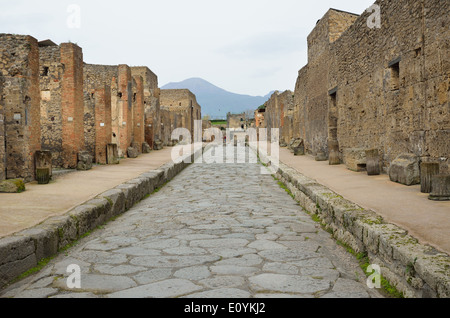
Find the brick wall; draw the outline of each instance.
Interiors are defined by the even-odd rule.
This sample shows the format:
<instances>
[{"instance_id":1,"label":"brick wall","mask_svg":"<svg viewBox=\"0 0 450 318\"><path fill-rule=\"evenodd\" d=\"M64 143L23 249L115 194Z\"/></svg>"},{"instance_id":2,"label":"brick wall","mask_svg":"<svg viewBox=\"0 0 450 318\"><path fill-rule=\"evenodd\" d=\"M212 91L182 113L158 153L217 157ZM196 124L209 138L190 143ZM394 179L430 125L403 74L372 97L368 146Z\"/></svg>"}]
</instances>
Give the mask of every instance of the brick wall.
<instances>
[{"instance_id":1,"label":"brick wall","mask_svg":"<svg viewBox=\"0 0 450 318\"><path fill-rule=\"evenodd\" d=\"M37 40L29 36L0 34L0 75L3 83L2 102L5 141L4 154L4 169L7 179L22 178L26 181L34 180L34 153L41 148L40 143L40 113L39 68L39 52Z\"/></svg>"},{"instance_id":2,"label":"brick wall","mask_svg":"<svg viewBox=\"0 0 450 318\"><path fill-rule=\"evenodd\" d=\"M77 164L78 152L84 149L84 105L83 82L83 58L82 49L76 45L71 43L64 43L60 45L61 51L61 64L63 64L64 71L62 76L61 91L62 134L62 155L64 168L76 168Z\"/></svg>"}]
</instances>

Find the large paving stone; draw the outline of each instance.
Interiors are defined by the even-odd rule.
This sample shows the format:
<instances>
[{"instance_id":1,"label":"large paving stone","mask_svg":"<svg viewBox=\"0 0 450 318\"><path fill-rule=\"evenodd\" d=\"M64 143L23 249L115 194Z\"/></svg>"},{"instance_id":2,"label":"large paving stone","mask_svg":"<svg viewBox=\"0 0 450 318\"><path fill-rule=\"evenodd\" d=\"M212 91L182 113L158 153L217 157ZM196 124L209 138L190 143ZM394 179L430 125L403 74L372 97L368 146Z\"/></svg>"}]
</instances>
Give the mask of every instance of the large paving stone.
<instances>
[{"instance_id":1,"label":"large paving stone","mask_svg":"<svg viewBox=\"0 0 450 318\"><path fill-rule=\"evenodd\" d=\"M82 292L105 293L109 293L126 289L133 287L137 285L133 280L127 277L122 276L100 275L81 275L81 289L74 289L77 291ZM59 279L54 281L53 287L58 288L64 290L75 291L67 287L67 279Z\"/></svg>"},{"instance_id":2,"label":"large paving stone","mask_svg":"<svg viewBox=\"0 0 450 318\"><path fill-rule=\"evenodd\" d=\"M112 293L107 296L110 298L169 298L178 297L187 294L195 292L203 288L187 280L181 279L172 279L168 280L141 286L118 292Z\"/></svg>"},{"instance_id":3,"label":"large paving stone","mask_svg":"<svg viewBox=\"0 0 450 318\"><path fill-rule=\"evenodd\" d=\"M157 268L175 268L192 266L205 264L211 262L217 261L221 257L210 255L204 256L163 256L141 257L135 257L129 262L133 265L143 266Z\"/></svg>"},{"instance_id":4,"label":"large paving stone","mask_svg":"<svg viewBox=\"0 0 450 318\"><path fill-rule=\"evenodd\" d=\"M193 298L197 299L206 298L211 298L218 299L216 298L235 299L246 299L250 298L251 294L247 291L234 288L222 288L220 289L216 289L198 293L194 293L187 296L181 297L184 298Z\"/></svg>"},{"instance_id":5,"label":"large paving stone","mask_svg":"<svg viewBox=\"0 0 450 318\"><path fill-rule=\"evenodd\" d=\"M212 248L216 247L225 248L235 248L242 247L246 246L249 242L248 240L243 239L239 239L227 238L229 239L225 239L203 240L197 240L191 241L190 245L193 247Z\"/></svg>"},{"instance_id":6,"label":"large paving stone","mask_svg":"<svg viewBox=\"0 0 450 318\"><path fill-rule=\"evenodd\" d=\"M321 279L316 279L304 276L274 274L262 274L257 276L251 277L249 279L252 288L258 291L265 291L269 290L277 292L296 293L311 294L330 289L331 285L329 281Z\"/></svg>"},{"instance_id":7,"label":"large paving stone","mask_svg":"<svg viewBox=\"0 0 450 318\"><path fill-rule=\"evenodd\" d=\"M190 267L181 269L174 273L174 277L191 280L192 281L205 279L211 276L211 272L209 271L208 267L204 266L198 266L196 267Z\"/></svg>"}]
</instances>

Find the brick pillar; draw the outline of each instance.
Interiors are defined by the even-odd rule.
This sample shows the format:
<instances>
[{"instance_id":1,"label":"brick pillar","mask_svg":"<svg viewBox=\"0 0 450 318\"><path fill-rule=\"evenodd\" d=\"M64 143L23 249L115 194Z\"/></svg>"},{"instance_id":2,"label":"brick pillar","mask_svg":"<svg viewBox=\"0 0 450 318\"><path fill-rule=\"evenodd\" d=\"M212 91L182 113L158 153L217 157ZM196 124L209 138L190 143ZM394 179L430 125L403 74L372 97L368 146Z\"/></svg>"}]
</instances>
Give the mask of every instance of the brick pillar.
<instances>
[{"instance_id":1,"label":"brick pillar","mask_svg":"<svg viewBox=\"0 0 450 318\"><path fill-rule=\"evenodd\" d=\"M118 74L118 91L119 99L118 97L119 109L119 155L126 157L128 147L130 147L132 139L132 130L133 126L132 119L132 103L133 97L132 86L131 69L126 65L119 65Z\"/></svg>"},{"instance_id":2,"label":"brick pillar","mask_svg":"<svg viewBox=\"0 0 450 318\"><path fill-rule=\"evenodd\" d=\"M39 77L39 52L37 40L29 36L0 34L0 60L5 61L0 68L0 76L3 76L3 94L4 98L2 107L4 140L4 163L7 179L21 178L27 181L31 181L35 178L34 159L35 152L40 149L40 100Z\"/></svg>"},{"instance_id":3,"label":"brick pillar","mask_svg":"<svg viewBox=\"0 0 450 318\"><path fill-rule=\"evenodd\" d=\"M106 154L107 145L111 143L112 139L112 127L111 104L111 91L110 87L105 85L104 87L95 90L95 128L96 132L95 153L95 159L97 163L102 164L107 164L107 152Z\"/></svg>"},{"instance_id":4,"label":"brick pillar","mask_svg":"<svg viewBox=\"0 0 450 318\"><path fill-rule=\"evenodd\" d=\"M139 145L139 152L142 152L142 146L145 140L144 112L144 84L142 76L133 76L136 83L136 93L135 104L133 108L133 122L134 120L133 127L133 139L136 144Z\"/></svg>"},{"instance_id":5,"label":"brick pillar","mask_svg":"<svg viewBox=\"0 0 450 318\"><path fill-rule=\"evenodd\" d=\"M63 167L68 168L77 168L77 158L78 152L84 148L84 111L83 88L83 58L82 49L76 45L71 43L63 43L61 46L61 62L64 66L64 73L62 79L61 106L62 112L62 147Z\"/></svg>"}]
</instances>

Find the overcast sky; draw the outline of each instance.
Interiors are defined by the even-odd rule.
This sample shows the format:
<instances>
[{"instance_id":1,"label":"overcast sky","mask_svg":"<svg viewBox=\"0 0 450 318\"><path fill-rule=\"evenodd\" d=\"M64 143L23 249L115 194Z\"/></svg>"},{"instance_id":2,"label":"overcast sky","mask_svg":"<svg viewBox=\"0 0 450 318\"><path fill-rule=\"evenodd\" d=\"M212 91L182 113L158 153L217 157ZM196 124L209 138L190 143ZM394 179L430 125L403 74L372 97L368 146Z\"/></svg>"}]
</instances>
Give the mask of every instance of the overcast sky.
<instances>
[{"instance_id":1,"label":"overcast sky","mask_svg":"<svg viewBox=\"0 0 450 318\"><path fill-rule=\"evenodd\" d=\"M307 63L307 36L330 7L360 14L373 4L376 0L279 0L275 1L261 0L146 0L107 1L91 0L42 0L38 1L10 0L0 0L0 33L28 34L39 40L51 39L58 44L70 41L76 43L83 48L85 63L113 65L122 64L147 66L158 75L159 86L193 77L200 77L231 92L252 95L265 95L273 90L294 89L298 70ZM76 7L80 9L80 25L77 24Z\"/></svg>"}]
</instances>

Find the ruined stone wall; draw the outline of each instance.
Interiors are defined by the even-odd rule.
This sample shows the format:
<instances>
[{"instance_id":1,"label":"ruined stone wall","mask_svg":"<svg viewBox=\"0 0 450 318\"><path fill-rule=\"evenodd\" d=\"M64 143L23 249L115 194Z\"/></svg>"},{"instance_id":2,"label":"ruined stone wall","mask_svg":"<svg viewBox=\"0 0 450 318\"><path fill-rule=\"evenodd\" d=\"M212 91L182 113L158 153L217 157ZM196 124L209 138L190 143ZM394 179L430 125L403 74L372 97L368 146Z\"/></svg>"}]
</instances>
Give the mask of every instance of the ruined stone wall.
<instances>
[{"instance_id":1,"label":"ruined stone wall","mask_svg":"<svg viewBox=\"0 0 450 318\"><path fill-rule=\"evenodd\" d=\"M280 128L279 138L281 143L288 144L293 137L293 124L294 102L294 94L291 90L287 90L279 95L278 98L279 100Z\"/></svg>"},{"instance_id":2,"label":"ruined stone wall","mask_svg":"<svg viewBox=\"0 0 450 318\"><path fill-rule=\"evenodd\" d=\"M188 129L191 133L192 139L194 135L194 124L195 120L201 120L201 106L197 102L196 97L193 93L186 89L168 89L166 90L161 90L160 99L161 106L169 110L171 113L178 114L176 117L172 116L172 124L174 125L174 129L177 128L184 128Z\"/></svg>"},{"instance_id":3,"label":"ruined stone wall","mask_svg":"<svg viewBox=\"0 0 450 318\"><path fill-rule=\"evenodd\" d=\"M64 71L64 67L61 61L61 51L59 46L53 46L39 47L40 61L40 76L39 76L41 96L40 114L41 120L41 144L42 150L49 151L52 153L52 163L54 167L63 167L62 148L63 141L62 138L62 124L61 91L62 75Z\"/></svg>"},{"instance_id":4,"label":"ruined stone wall","mask_svg":"<svg viewBox=\"0 0 450 318\"><path fill-rule=\"evenodd\" d=\"M103 156L105 149L105 144L113 143L118 144L119 140L117 133L119 125L118 94L118 66L84 64L84 84L85 106L85 146L94 157L96 162L102 164L106 162ZM113 127L117 127L116 128L113 135ZM97 136L97 132L100 132L100 136ZM102 123L106 125L101 126Z\"/></svg>"},{"instance_id":5,"label":"ruined stone wall","mask_svg":"<svg viewBox=\"0 0 450 318\"><path fill-rule=\"evenodd\" d=\"M264 118L265 118L265 125L268 130L268 139L271 133L271 129L278 128L279 130L279 136L280 144L287 144L292 139L293 129L292 125L293 121L292 120L294 112L294 96L292 91L288 90L282 93L277 91L273 93L269 99L265 104L266 106Z\"/></svg>"},{"instance_id":6,"label":"ruined stone wall","mask_svg":"<svg viewBox=\"0 0 450 318\"><path fill-rule=\"evenodd\" d=\"M143 79L144 101L144 127L145 140L153 149L154 141L161 138L161 130L160 99L160 94L158 86L158 77L147 67L132 67L131 70L133 76L141 76Z\"/></svg>"},{"instance_id":7,"label":"ruined stone wall","mask_svg":"<svg viewBox=\"0 0 450 318\"><path fill-rule=\"evenodd\" d=\"M329 126L328 119L328 90L329 64L332 57L330 54L331 43L337 39L355 20L357 16L353 14L332 9L330 9L318 23L308 37L308 65L299 74L299 78L297 82L298 90L296 90L296 98L297 108L300 113L300 137L304 139L306 152L314 155L320 152L328 153L328 130Z\"/></svg>"},{"instance_id":8,"label":"ruined stone wall","mask_svg":"<svg viewBox=\"0 0 450 318\"><path fill-rule=\"evenodd\" d=\"M425 160L440 161L442 172L448 172L450 152L450 120L449 97L450 52L449 48L450 34L448 23L449 2L440 0L421 1L405 0L376 1L381 8L381 28L370 29L367 24L370 13L364 13L356 21L333 45L331 49L329 89L337 87L335 102L337 121L337 135L341 151L347 148L377 148L381 152L385 172L392 161L401 153L413 153ZM334 100L329 99L331 109Z\"/></svg>"},{"instance_id":9,"label":"ruined stone wall","mask_svg":"<svg viewBox=\"0 0 450 318\"><path fill-rule=\"evenodd\" d=\"M4 159L2 175L8 179L21 178L29 182L34 179L34 153L41 149L40 142L40 103L39 80L39 50L37 40L29 36L5 34L0 34L0 74L2 86L1 103L0 111L4 126ZM0 151L0 160L2 157L2 147Z\"/></svg>"}]
</instances>

